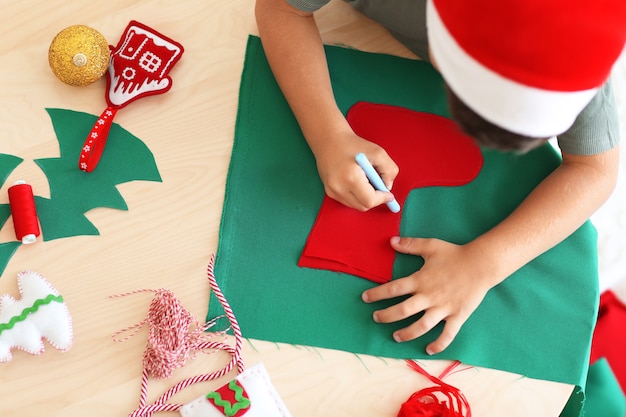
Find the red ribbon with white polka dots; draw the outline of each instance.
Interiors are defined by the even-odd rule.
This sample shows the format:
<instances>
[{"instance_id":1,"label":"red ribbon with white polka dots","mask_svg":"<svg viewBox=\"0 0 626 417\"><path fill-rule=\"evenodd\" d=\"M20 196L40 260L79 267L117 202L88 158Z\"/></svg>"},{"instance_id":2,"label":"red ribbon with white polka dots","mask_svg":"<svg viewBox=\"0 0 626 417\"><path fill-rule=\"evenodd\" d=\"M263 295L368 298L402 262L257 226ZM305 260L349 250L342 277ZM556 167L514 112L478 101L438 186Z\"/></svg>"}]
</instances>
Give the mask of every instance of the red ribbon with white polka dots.
<instances>
[{"instance_id":1,"label":"red ribbon with white polka dots","mask_svg":"<svg viewBox=\"0 0 626 417\"><path fill-rule=\"evenodd\" d=\"M86 172L91 172L98 164L103 153L110 129L112 125L117 109L113 107L109 106L101 115L96 122L89 133L80 154L79 161L79 170Z\"/></svg>"}]
</instances>

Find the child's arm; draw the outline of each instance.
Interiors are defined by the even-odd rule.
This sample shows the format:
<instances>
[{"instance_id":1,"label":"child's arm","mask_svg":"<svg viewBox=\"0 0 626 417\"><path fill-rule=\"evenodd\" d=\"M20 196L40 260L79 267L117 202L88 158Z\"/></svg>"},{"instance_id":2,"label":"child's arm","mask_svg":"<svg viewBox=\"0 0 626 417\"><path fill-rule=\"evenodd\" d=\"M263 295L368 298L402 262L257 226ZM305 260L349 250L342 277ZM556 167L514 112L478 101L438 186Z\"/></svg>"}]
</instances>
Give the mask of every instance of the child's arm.
<instances>
[{"instance_id":1,"label":"child's arm","mask_svg":"<svg viewBox=\"0 0 626 417\"><path fill-rule=\"evenodd\" d=\"M355 154L363 152L375 167L389 189L398 172L398 167L381 147L358 136L354 133L335 102L322 41L312 14L295 9L283 0L257 0L255 12L262 43L274 75L291 108L316 159L319 174L327 194L345 205L361 210L366 210L392 200L393 196L389 193L374 190L355 161Z\"/></svg>"},{"instance_id":2,"label":"child's arm","mask_svg":"<svg viewBox=\"0 0 626 417\"><path fill-rule=\"evenodd\" d=\"M463 324L478 306L488 291L530 261L559 243L572 233L598 209L612 193L616 183L619 163L619 147L602 153L588 156L579 156L563 153L563 163L533 191L512 214L491 230L466 245L456 245L436 239L404 238L392 243L393 248L400 252L424 256L425 263L421 270L411 275L363 292L363 301L372 302L404 295L413 295L404 301L386 309L374 312L374 320L385 323L399 321L421 311L426 311L421 318L409 326L396 332L393 337L399 341L412 340L424 334L443 320L446 322L441 335L426 348L429 354L441 352L452 342Z\"/></svg>"}]
</instances>

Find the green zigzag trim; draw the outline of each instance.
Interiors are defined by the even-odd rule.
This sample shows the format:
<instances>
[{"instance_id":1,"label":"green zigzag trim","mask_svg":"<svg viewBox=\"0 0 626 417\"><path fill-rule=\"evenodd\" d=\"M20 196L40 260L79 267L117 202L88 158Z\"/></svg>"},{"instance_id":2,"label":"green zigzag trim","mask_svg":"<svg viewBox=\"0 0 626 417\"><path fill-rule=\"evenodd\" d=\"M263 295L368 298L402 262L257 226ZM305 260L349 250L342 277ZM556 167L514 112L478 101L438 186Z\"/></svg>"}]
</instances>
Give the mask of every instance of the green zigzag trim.
<instances>
[{"instance_id":1,"label":"green zigzag trim","mask_svg":"<svg viewBox=\"0 0 626 417\"><path fill-rule=\"evenodd\" d=\"M206 395L206 399L212 399L217 407L221 407L224 411L225 416L230 417L234 416L237 412L250 406L250 400L243 395L244 391L242 387L237 384L237 380L233 380L228 384L229 389L235 393L235 399L237 402L233 404L230 403L226 400L224 400L219 392L212 392Z\"/></svg>"},{"instance_id":2,"label":"green zigzag trim","mask_svg":"<svg viewBox=\"0 0 626 417\"><path fill-rule=\"evenodd\" d=\"M38 311L41 306L49 304L55 302L63 303L63 299L62 296L56 296L53 294L49 294L44 298L35 300L32 306L26 308L22 311L20 315L14 316L6 323L0 323L0 335L3 331L12 329L16 323L26 320L29 315L34 313Z\"/></svg>"}]
</instances>

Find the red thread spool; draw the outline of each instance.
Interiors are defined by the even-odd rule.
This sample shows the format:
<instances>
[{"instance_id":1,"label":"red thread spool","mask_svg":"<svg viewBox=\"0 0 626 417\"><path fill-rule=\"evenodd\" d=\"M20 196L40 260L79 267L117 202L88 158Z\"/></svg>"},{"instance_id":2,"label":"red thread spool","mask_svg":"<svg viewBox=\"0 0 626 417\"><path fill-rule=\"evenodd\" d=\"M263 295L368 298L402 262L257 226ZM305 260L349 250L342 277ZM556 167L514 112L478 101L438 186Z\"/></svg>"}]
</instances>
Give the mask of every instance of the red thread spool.
<instances>
[{"instance_id":1,"label":"red thread spool","mask_svg":"<svg viewBox=\"0 0 626 417\"><path fill-rule=\"evenodd\" d=\"M16 238L26 244L30 244L35 242L40 233L39 223L37 215L33 192L31 186L23 181L19 181L8 189L9 200L16 236Z\"/></svg>"}]
</instances>

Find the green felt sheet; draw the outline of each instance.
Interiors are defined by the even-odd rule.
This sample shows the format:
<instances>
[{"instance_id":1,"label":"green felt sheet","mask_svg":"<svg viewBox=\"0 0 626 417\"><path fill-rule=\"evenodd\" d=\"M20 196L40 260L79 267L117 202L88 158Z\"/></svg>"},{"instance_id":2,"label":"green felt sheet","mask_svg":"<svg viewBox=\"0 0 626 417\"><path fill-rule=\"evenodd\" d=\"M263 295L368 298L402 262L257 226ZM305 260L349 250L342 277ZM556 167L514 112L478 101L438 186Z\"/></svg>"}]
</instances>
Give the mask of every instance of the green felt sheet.
<instances>
[{"instance_id":1,"label":"green felt sheet","mask_svg":"<svg viewBox=\"0 0 626 417\"><path fill-rule=\"evenodd\" d=\"M586 398L584 406L585 417L622 417L626 416L626 399L614 374L607 360L602 357L590 367L587 382Z\"/></svg>"},{"instance_id":2,"label":"green felt sheet","mask_svg":"<svg viewBox=\"0 0 626 417\"><path fill-rule=\"evenodd\" d=\"M296 265L324 196L313 157L288 106L274 80L258 38L250 36L247 47L232 158L230 163L215 271L218 282L235 313L245 337L329 348L393 358L427 358L424 347L440 333L442 325L415 341L398 344L391 337L393 331L409 323L374 324L371 313L391 303L383 302L370 305L361 302L362 291L376 284L356 276L300 267ZM596 231L588 222L563 243L544 254L489 292L483 303L468 320L451 346L433 358L458 359L470 364L510 371L533 377L584 386L598 297ZM458 243L468 242L505 218L544 177L560 164L559 154L548 145L523 156L484 150L484 168L474 182L462 187L436 187L413 190L403 208L401 233L408 236L437 237ZM442 79L428 63L334 47L325 47L336 99L344 114L358 100L388 104L448 116ZM421 267L421 258L401 254L394 263L394 278L408 274ZM210 302L208 317L214 317L222 313L218 302Z\"/></svg>"}]
</instances>

